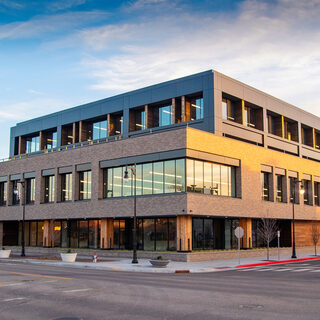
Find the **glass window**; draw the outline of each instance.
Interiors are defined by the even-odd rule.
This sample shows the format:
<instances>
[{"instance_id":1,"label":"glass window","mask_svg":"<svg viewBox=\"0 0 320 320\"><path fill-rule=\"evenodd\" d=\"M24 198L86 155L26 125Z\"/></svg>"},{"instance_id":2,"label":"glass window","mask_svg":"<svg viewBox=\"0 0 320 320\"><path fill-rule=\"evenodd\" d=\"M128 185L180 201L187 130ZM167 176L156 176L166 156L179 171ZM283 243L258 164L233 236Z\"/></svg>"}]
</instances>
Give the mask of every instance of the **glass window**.
<instances>
[{"instance_id":1,"label":"glass window","mask_svg":"<svg viewBox=\"0 0 320 320\"><path fill-rule=\"evenodd\" d=\"M37 222L30 222L30 246L36 246L37 244Z\"/></svg>"},{"instance_id":2,"label":"glass window","mask_svg":"<svg viewBox=\"0 0 320 320\"><path fill-rule=\"evenodd\" d=\"M95 122L93 124L93 140L102 139L107 137L107 120L103 120L105 121Z\"/></svg>"},{"instance_id":3,"label":"glass window","mask_svg":"<svg viewBox=\"0 0 320 320\"><path fill-rule=\"evenodd\" d=\"M293 177L289 177L290 187L290 202L292 203L294 199L295 201L296 202L294 203L299 204L299 193L297 189L298 189L298 185L297 183L298 179Z\"/></svg>"},{"instance_id":4,"label":"glass window","mask_svg":"<svg viewBox=\"0 0 320 320\"><path fill-rule=\"evenodd\" d=\"M228 120L235 121L235 109L234 102L228 99L222 99L222 117L224 120Z\"/></svg>"},{"instance_id":5,"label":"glass window","mask_svg":"<svg viewBox=\"0 0 320 320\"><path fill-rule=\"evenodd\" d=\"M172 123L172 105L168 105L168 106L159 107L159 127L169 125L173 124Z\"/></svg>"},{"instance_id":6,"label":"glass window","mask_svg":"<svg viewBox=\"0 0 320 320\"><path fill-rule=\"evenodd\" d=\"M34 204L35 202L35 178L25 179L26 187L26 204Z\"/></svg>"},{"instance_id":7,"label":"glass window","mask_svg":"<svg viewBox=\"0 0 320 320\"><path fill-rule=\"evenodd\" d=\"M67 201L71 201L72 199L72 173L69 173L61 175L61 200L62 202Z\"/></svg>"},{"instance_id":8,"label":"glass window","mask_svg":"<svg viewBox=\"0 0 320 320\"><path fill-rule=\"evenodd\" d=\"M133 195L134 189L133 191L134 181L134 177L131 169L128 169L128 179L123 179L123 196L129 196ZM126 168L124 166L123 168L123 175L124 177L125 173Z\"/></svg>"},{"instance_id":9,"label":"glass window","mask_svg":"<svg viewBox=\"0 0 320 320\"><path fill-rule=\"evenodd\" d=\"M118 167L113 169L113 197L118 197L122 196L122 190L123 176L122 167Z\"/></svg>"},{"instance_id":10,"label":"glass window","mask_svg":"<svg viewBox=\"0 0 320 320\"><path fill-rule=\"evenodd\" d=\"M45 197L44 199L45 203L55 202L55 176L46 176L45 179Z\"/></svg>"},{"instance_id":11,"label":"glass window","mask_svg":"<svg viewBox=\"0 0 320 320\"><path fill-rule=\"evenodd\" d=\"M193 238L193 249L202 249L203 247L204 236L203 231L203 219L199 218L193 218L192 220Z\"/></svg>"},{"instance_id":12,"label":"glass window","mask_svg":"<svg viewBox=\"0 0 320 320\"><path fill-rule=\"evenodd\" d=\"M26 153L30 153L39 151L40 149L40 139L39 135L37 136L31 137L27 137L25 138L26 144Z\"/></svg>"},{"instance_id":13,"label":"glass window","mask_svg":"<svg viewBox=\"0 0 320 320\"><path fill-rule=\"evenodd\" d=\"M81 172L79 172L79 200L86 200L91 199L91 170L87 171Z\"/></svg>"},{"instance_id":14,"label":"glass window","mask_svg":"<svg viewBox=\"0 0 320 320\"><path fill-rule=\"evenodd\" d=\"M156 194L160 194L164 193L164 180L163 167L164 163L162 162L155 162L153 165L153 193Z\"/></svg>"},{"instance_id":15,"label":"glass window","mask_svg":"<svg viewBox=\"0 0 320 320\"><path fill-rule=\"evenodd\" d=\"M7 182L1 182L0 185L0 206L5 206L7 203Z\"/></svg>"},{"instance_id":16,"label":"glass window","mask_svg":"<svg viewBox=\"0 0 320 320\"><path fill-rule=\"evenodd\" d=\"M168 250L172 250L173 251L177 249L176 246L176 236L177 232L176 227L176 218L170 218L168 219L169 229L168 227L169 231L168 238L169 239Z\"/></svg>"},{"instance_id":17,"label":"glass window","mask_svg":"<svg viewBox=\"0 0 320 320\"><path fill-rule=\"evenodd\" d=\"M79 236L79 248L88 248L88 221L84 220L80 220L79 223L79 230L78 228Z\"/></svg>"},{"instance_id":18,"label":"glass window","mask_svg":"<svg viewBox=\"0 0 320 320\"><path fill-rule=\"evenodd\" d=\"M194 191L195 189L194 172L194 160L188 159L186 160L187 172L187 191Z\"/></svg>"},{"instance_id":19,"label":"glass window","mask_svg":"<svg viewBox=\"0 0 320 320\"><path fill-rule=\"evenodd\" d=\"M136 195L142 195L142 180L143 182L142 175L142 165L140 164L141 165L136 165Z\"/></svg>"},{"instance_id":20,"label":"glass window","mask_svg":"<svg viewBox=\"0 0 320 320\"><path fill-rule=\"evenodd\" d=\"M133 126L132 128L130 125L130 131L136 131L143 130L146 128L145 125L145 113L144 109L140 109L136 110L130 110L130 117L132 117L132 119L130 119L130 123L134 121Z\"/></svg>"},{"instance_id":21,"label":"glass window","mask_svg":"<svg viewBox=\"0 0 320 320\"><path fill-rule=\"evenodd\" d=\"M176 192L185 192L185 159L179 159L177 160L176 161Z\"/></svg>"},{"instance_id":22,"label":"glass window","mask_svg":"<svg viewBox=\"0 0 320 320\"><path fill-rule=\"evenodd\" d=\"M18 205L20 204L20 200L22 188L21 183L18 183L18 180L14 180L13 182L12 180L12 205Z\"/></svg>"},{"instance_id":23,"label":"glass window","mask_svg":"<svg viewBox=\"0 0 320 320\"><path fill-rule=\"evenodd\" d=\"M204 235L203 248L206 249L210 249L214 248L214 236L213 223L213 219L204 219L204 232L203 230Z\"/></svg>"},{"instance_id":24,"label":"glass window","mask_svg":"<svg viewBox=\"0 0 320 320\"><path fill-rule=\"evenodd\" d=\"M144 250L155 250L155 230L154 219L145 219L143 220L144 238Z\"/></svg>"},{"instance_id":25,"label":"glass window","mask_svg":"<svg viewBox=\"0 0 320 320\"><path fill-rule=\"evenodd\" d=\"M187 159L187 191L203 193L215 195L220 195L227 196L236 197L236 168L228 166L211 163L200 161Z\"/></svg>"},{"instance_id":26,"label":"glass window","mask_svg":"<svg viewBox=\"0 0 320 320\"><path fill-rule=\"evenodd\" d=\"M269 194L270 190L269 185L269 173L265 172L261 172L261 180L262 196L262 200L267 201L271 200L270 199Z\"/></svg>"},{"instance_id":27,"label":"glass window","mask_svg":"<svg viewBox=\"0 0 320 320\"><path fill-rule=\"evenodd\" d=\"M276 185L277 183L276 188L277 192L276 201L279 202L283 202L283 176L281 175L276 175Z\"/></svg>"},{"instance_id":28,"label":"glass window","mask_svg":"<svg viewBox=\"0 0 320 320\"><path fill-rule=\"evenodd\" d=\"M311 205L313 204L311 203L310 200L311 187L310 189L311 182L308 180L303 180L303 183L302 183L304 191L304 204Z\"/></svg>"},{"instance_id":29,"label":"glass window","mask_svg":"<svg viewBox=\"0 0 320 320\"><path fill-rule=\"evenodd\" d=\"M221 195L224 196L229 196L229 185L231 185L231 168L226 166L221 166Z\"/></svg>"},{"instance_id":30,"label":"glass window","mask_svg":"<svg viewBox=\"0 0 320 320\"><path fill-rule=\"evenodd\" d=\"M203 98L198 98L196 99L191 99L190 102L190 120L196 120L203 119Z\"/></svg>"},{"instance_id":31,"label":"glass window","mask_svg":"<svg viewBox=\"0 0 320 320\"><path fill-rule=\"evenodd\" d=\"M66 248L70 246L69 241L70 241L69 236L69 228L68 221L62 221L61 224L61 247Z\"/></svg>"},{"instance_id":32,"label":"glass window","mask_svg":"<svg viewBox=\"0 0 320 320\"><path fill-rule=\"evenodd\" d=\"M143 164L143 194L152 194L152 163L147 163L149 164Z\"/></svg>"},{"instance_id":33,"label":"glass window","mask_svg":"<svg viewBox=\"0 0 320 320\"><path fill-rule=\"evenodd\" d=\"M70 234L70 247L73 248L78 248L78 222L77 220L73 220L69 222Z\"/></svg>"},{"instance_id":34,"label":"glass window","mask_svg":"<svg viewBox=\"0 0 320 320\"><path fill-rule=\"evenodd\" d=\"M320 206L320 182L314 182L314 201L316 206Z\"/></svg>"},{"instance_id":35,"label":"glass window","mask_svg":"<svg viewBox=\"0 0 320 320\"><path fill-rule=\"evenodd\" d=\"M99 224L102 222L99 220L89 220L89 248L99 248L100 246L100 235L99 231L100 229Z\"/></svg>"},{"instance_id":36,"label":"glass window","mask_svg":"<svg viewBox=\"0 0 320 320\"><path fill-rule=\"evenodd\" d=\"M160 219L156 219L156 250L161 251L166 251L168 248L168 219L166 218L162 218Z\"/></svg>"},{"instance_id":37,"label":"glass window","mask_svg":"<svg viewBox=\"0 0 320 320\"><path fill-rule=\"evenodd\" d=\"M54 226L53 237L52 241L54 245L54 247L61 247L61 221L54 221Z\"/></svg>"},{"instance_id":38,"label":"glass window","mask_svg":"<svg viewBox=\"0 0 320 320\"><path fill-rule=\"evenodd\" d=\"M175 191L175 160L164 161L165 177L165 193L174 193Z\"/></svg>"},{"instance_id":39,"label":"glass window","mask_svg":"<svg viewBox=\"0 0 320 320\"><path fill-rule=\"evenodd\" d=\"M43 233L44 229L44 222L42 221L38 221L37 224L37 246L42 247L43 247L43 241L44 231Z\"/></svg>"},{"instance_id":40,"label":"glass window","mask_svg":"<svg viewBox=\"0 0 320 320\"><path fill-rule=\"evenodd\" d=\"M212 164L207 162L204 162L204 193L207 194L211 194L212 189L213 191L212 178Z\"/></svg>"},{"instance_id":41,"label":"glass window","mask_svg":"<svg viewBox=\"0 0 320 320\"><path fill-rule=\"evenodd\" d=\"M198 192L202 193L203 191L203 164L205 164L201 161L194 160L196 161L194 162L195 168L195 183L194 192Z\"/></svg>"},{"instance_id":42,"label":"glass window","mask_svg":"<svg viewBox=\"0 0 320 320\"><path fill-rule=\"evenodd\" d=\"M46 135L46 143L45 148L48 149L52 149L57 147L57 132L55 131L50 132L45 133Z\"/></svg>"},{"instance_id":43,"label":"glass window","mask_svg":"<svg viewBox=\"0 0 320 320\"><path fill-rule=\"evenodd\" d=\"M212 194L215 195L221 195L221 166L216 164L212 164L213 183L213 187Z\"/></svg>"}]
</instances>

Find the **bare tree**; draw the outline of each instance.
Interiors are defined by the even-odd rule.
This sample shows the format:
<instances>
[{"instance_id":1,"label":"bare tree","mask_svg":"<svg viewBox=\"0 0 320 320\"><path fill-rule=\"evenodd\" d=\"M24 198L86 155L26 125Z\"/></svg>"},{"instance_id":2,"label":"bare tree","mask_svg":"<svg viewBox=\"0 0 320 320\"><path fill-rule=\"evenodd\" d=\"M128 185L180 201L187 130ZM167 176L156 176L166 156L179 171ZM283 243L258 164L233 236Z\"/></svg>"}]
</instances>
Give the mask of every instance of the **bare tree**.
<instances>
[{"instance_id":1,"label":"bare tree","mask_svg":"<svg viewBox=\"0 0 320 320\"><path fill-rule=\"evenodd\" d=\"M320 231L319 227L315 222L312 226L311 232L312 240L314 244L315 250L315 256L317 256L317 249L316 249L318 241L319 241L320 237Z\"/></svg>"},{"instance_id":2,"label":"bare tree","mask_svg":"<svg viewBox=\"0 0 320 320\"><path fill-rule=\"evenodd\" d=\"M270 243L277 235L278 227L277 220L273 219L270 219L262 218L258 226L258 227L257 231L259 236L262 240L267 246L267 260L269 260L269 247Z\"/></svg>"}]
</instances>

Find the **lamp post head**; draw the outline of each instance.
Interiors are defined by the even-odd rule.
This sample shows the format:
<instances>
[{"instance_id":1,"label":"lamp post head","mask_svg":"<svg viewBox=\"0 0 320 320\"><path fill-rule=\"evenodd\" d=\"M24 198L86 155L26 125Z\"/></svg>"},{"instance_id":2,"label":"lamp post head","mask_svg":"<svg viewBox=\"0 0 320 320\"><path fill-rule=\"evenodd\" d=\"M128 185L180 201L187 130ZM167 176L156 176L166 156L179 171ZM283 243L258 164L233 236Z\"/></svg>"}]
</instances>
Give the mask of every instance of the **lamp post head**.
<instances>
[{"instance_id":1,"label":"lamp post head","mask_svg":"<svg viewBox=\"0 0 320 320\"><path fill-rule=\"evenodd\" d=\"M129 177L127 167L126 167L123 179L124 179L124 182L127 183L129 179Z\"/></svg>"},{"instance_id":2,"label":"lamp post head","mask_svg":"<svg viewBox=\"0 0 320 320\"><path fill-rule=\"evenodd\" d=\"M302 185L301 188L299 191L300 194L303 195L304 195L305 191L304 187Z\"/></svg>"}]
</instances>

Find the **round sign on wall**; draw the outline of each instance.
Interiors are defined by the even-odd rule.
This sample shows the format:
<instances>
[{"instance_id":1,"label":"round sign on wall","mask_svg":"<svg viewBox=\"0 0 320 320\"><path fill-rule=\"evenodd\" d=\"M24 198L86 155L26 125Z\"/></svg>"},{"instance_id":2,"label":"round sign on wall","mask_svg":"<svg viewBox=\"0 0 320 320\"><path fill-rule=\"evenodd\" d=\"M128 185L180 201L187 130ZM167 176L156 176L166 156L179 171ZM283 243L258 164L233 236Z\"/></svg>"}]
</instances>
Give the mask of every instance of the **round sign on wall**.
<instances>
[{"instance_id":1,"label":"round sign on wall","mask_svg":"<svg viewBox=\"0 0 320 320\"><path fill-rule=\"evenodd\" d=\"M242 227L237 227L235 230L235 235L238 239L243 237L244 233L244 231Z\"/></svg>"}]
</instances>

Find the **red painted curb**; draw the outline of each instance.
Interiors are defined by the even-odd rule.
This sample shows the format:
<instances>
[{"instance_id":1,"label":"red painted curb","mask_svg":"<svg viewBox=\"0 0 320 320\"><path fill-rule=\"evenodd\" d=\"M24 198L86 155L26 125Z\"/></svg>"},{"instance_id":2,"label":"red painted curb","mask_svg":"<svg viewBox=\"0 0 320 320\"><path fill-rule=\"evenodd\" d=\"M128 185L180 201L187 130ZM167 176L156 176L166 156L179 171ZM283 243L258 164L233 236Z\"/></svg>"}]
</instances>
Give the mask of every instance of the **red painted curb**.
<instances>
[{"instance_id":1,"label":"red painted curb","mask_svg":"<svg viewBox=\"0 0 320 320\"><path fill-rule=\"evenodd\" d=\"M252 264L241 265L234 267L237 268L242 268L253 267L269 265L278 264L288 263L297 262L312 260L316 260L320 259L320 257L311 257L309 258L292 259L288 260L275 261L267 262Z\"/></svg>"}]
</instances>

